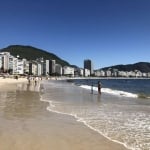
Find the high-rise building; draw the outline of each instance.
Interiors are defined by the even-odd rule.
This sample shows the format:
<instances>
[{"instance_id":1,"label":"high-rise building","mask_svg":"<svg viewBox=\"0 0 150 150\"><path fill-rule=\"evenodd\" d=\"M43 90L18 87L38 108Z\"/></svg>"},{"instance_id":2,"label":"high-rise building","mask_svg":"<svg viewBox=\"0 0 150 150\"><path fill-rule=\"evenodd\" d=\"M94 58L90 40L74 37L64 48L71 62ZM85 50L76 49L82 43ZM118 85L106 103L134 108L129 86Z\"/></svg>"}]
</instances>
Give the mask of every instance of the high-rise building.
<instances>
[{"instance_id":1,"label":"high-rise building","mask_svg":"<svg viewBox=\"0 0 150 150\"><path fill-rule=\"evenodd\" d=\"M9 52L5 52L1 54L3 55L2 59L2 63L3 71L6 72L9 70L9 61L10 53Z\"/></svg>"},{"instance_id":2,"label":"high-rise building","mask_svg":"<svg viewBox=\"0 0 150 150\"><path fill-rule=\"evenodd\" d=\"M59 64L55 64L55 68L56 74L61 76L62 74L62 66Z\"/></svg>"},{"instance_id":3,"label":"high-rise building","mask_svg":"<svg viewBox=\"0 0 150 150\"><path fill-rule=\"evenodd\" d=\"M56 60L50 60L49 63L49 71L50 75L52 75L56 73L55 68Z\"/></svg>"},{"instance_id":4,"label":"high-rise building","mask_svg":"<svg viewBox=\"0 0 150 150\"><path fill-rule=\"evenodd\" d=\"M94 74L93 73L93 65L91 60L90 59L86 59L85 61L84 59L84 71L86 69L90 70L90 75ZM85 73L84 74L85 76Z\"/></svg>"},{"instance_id":5,"label":"high-rise building","mask_svg":"<svg viewBox=\"0 0 150 150\"><path fill-rule=\"evenodd\" d=\"M49 75L50 73L50 61L48 60L46 60L46 75Z\"/></svg>"}]
</instances>

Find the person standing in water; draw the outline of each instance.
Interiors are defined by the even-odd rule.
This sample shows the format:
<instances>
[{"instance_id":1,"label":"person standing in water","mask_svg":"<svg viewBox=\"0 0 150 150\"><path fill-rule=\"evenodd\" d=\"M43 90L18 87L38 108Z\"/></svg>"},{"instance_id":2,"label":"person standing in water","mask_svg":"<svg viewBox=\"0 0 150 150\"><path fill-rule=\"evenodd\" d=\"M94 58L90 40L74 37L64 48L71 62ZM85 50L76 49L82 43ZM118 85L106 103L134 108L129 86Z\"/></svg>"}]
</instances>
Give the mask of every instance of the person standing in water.
<instances>
[{"instance_id":1,"label":"person standing in water","mask_svg":"<svg viewBox=\"0 0 150 150\"><path fill-rule=\"evenodd\" d=\"M93 94L93 84L92 82L91 89L91 94Z\"/></svg>"},{"instance_id":2,"label":"person standing in water","mask_svg":"<svg viewBox=\"0 0 150 150\"><path fill-rule=\"evenodd\" d=\"M101 94L101 83L102 82L98 81L98 93Z\"/></svg>"}]
</instances>

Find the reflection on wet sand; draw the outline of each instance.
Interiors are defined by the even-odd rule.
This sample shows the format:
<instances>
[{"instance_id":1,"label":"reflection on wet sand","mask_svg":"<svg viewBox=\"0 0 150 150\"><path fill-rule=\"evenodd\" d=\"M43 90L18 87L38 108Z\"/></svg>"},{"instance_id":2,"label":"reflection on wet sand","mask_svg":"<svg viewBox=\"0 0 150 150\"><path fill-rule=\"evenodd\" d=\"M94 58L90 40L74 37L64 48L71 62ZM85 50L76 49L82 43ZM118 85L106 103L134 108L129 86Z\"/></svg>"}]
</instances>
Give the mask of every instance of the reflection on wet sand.
<instances>
[{"instance_id":1,"label":"reflection on wet sand","mask_svg":"<svg viewBox=\"0 0 150 150\"><path fill-rule=\"evenodd\" d=\"M30 118L37 115L40 111L42 105L41 104L39 94L40 88L40 84L18 84L16 90L1 92L0 93L0 99L2 99L0 103L1 107L2 109L3 107L3 113L7 119L12 119L13 117L20 118Z\"/></svg>"},{"instance_id":2,"label":"reflection on wet sand","mask_svg":"<svg viewBox=\"0 0 150 150\"><path fill-rule=\"evenodd\" d=\"M20 91L30 91L39 92L41 87L41 85L38 81L37 83L31 82L32 83L24 84L17 84L17 90Z\"/></svg>"}]
</instances>

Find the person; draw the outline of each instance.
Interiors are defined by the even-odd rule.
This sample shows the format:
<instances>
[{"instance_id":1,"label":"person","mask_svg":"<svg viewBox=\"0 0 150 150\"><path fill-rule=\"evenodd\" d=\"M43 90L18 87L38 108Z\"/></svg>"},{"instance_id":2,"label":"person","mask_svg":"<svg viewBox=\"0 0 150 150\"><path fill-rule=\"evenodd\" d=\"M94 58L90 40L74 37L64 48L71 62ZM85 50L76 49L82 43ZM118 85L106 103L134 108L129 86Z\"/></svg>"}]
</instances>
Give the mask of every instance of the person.
<instances>
[{"instance_id":1,"label":"person","mask_svg":"<svg viewBox=\"0 0 150 150\"><path fill-rule=\"evenodd\" d=\"M91 89L91 94L93 94L93 84L92 82Z\"/></svg>"},{"instance_id":2,"label":"person","mask_svg":"<svg viewBox=\"0 0 150 150\"><path fill-rule=\"evenodd\" d=\"M29 75L27 78L29 84L30 84L31 78Z\"/></svg>"},{"instance_id":3,"label":"person","mask_svg":"<svg viewBox=\"0 0 150 150\"><path fill-rule=\"evenodd\" d=\"M101 83L102 82L98 81L98 93L101 94Z\"/></svg>"},{"instance_id":4,"label":"person","mask_svg":"<svg viewBox=\"0 0 150 150\"><path fill-rule=\"evenodd\" d=\"M35 83L36 85L38 81L38 77L35 77Z\"/></svg>"}]
</instances>

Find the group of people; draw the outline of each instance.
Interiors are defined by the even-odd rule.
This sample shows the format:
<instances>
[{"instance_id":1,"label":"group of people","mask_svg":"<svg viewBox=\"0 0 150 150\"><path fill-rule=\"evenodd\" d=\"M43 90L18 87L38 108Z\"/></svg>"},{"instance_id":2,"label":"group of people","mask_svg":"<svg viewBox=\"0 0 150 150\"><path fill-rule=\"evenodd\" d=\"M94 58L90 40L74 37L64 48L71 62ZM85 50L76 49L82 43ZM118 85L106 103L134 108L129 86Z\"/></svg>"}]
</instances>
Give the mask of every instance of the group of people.
<instances>
[{"instance_id":1,"label":"group of people","mask_svg":"<svg viewBox=\"0 0 150 150\"><path fill-rule=\"evenodd\" d=\"M35 83L36 85L38 81L43 79L41 78L43 77L36 77L28 76L27 79L28 79L28 83L32 82L31 81Z\"/></svg>"},{"instance_id":2,"label":"group of people","mask_svg":"<svg viewBox=\"0 0 150 150\"><path fill-rule=\"evenodd\" d=\"M101 94L101 89L102 85L100 81L98 81L98 86L97 84L98 90L98 94ZM93 85L92 83L91 89L91 93L93 93Z\"/></svg>"}]
</instances>

